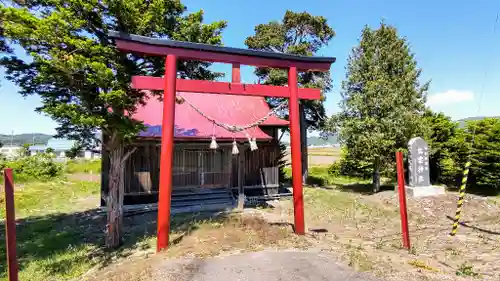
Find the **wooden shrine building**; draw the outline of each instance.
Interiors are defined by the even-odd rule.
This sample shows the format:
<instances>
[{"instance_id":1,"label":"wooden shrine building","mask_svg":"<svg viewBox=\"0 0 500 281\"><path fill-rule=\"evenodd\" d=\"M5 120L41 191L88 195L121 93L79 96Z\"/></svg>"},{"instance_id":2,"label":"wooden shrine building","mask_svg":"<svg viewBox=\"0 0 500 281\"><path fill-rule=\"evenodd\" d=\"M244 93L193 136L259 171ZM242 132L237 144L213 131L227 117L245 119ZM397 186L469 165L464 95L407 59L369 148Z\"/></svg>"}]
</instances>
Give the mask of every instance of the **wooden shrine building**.
<instances>
[{"instance_id":1,"label":"wooden shrine building","mask_svg":"<svg viewBox=\"0 0 500 281\"><path fill-rule=\"evenodd\" d=\"M174 129L173 194L184 194L189 191L210 194L209 198L216 196L207 191L195 191L199 188L217 190L225 189L236 202L238 191L251 196L265 196L278 194L279 185L279 170L280 152L278 136L278 129L288 126L288 121L277 118L274 114L269 115L270 109L263 97L250 96L218 95L199 93L177 93L185 102L181 104L176 104ZM162 111L163 103L150 95L145 105L139 107L137 111L132 117L143 122L148 129L141 133L133 144L137 149L125 163L125 188L124 205L154 203L158 202ZM211 120L232 125L241 125L251 124L267 114L268 118L259 125L241 132L233 133L214 124ZM256 140L258 149L252 151L249 144L249 137ZM106 174L103 176L102 189L105 193L108 185ZM108 157L103 157L103 171L107 171ZM213 137L216 141L217 149L209 148ZM204 204L203 200L192 200L191 204ZM235 141L238 153L233 154ZM207 115L200 114L195 108Z\"/></svg>"}]
</instances>

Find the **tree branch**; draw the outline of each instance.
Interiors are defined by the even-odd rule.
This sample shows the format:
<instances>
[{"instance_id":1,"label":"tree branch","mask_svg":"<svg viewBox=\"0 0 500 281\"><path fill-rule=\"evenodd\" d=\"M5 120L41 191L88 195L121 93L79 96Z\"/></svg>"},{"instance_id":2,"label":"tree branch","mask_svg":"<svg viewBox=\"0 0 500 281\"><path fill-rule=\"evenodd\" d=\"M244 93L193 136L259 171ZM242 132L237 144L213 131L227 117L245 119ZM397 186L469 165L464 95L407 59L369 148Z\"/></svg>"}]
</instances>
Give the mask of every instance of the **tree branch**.
<instances>
[{"instance_id":1,"label":"tree branch","mask_svg":"<svg viewBox=\"0 0 500 281\"><path fill-rule=\"evenodd\" d=\"M133 147L130 151L126 153L121 162L120 165L123 165L128 158L137 150L137 147Z\"/></svg>"}]
</instances>

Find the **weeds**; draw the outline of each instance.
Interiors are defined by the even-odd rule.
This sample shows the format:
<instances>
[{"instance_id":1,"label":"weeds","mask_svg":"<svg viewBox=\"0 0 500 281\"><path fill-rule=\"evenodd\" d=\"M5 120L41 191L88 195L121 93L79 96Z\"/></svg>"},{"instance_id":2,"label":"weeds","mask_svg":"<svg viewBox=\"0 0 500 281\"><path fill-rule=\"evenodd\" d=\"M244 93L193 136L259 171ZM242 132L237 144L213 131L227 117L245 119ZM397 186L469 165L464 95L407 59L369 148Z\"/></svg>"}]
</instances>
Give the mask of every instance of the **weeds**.
<instances>
[{"instance_id":1,"label":"weeds","mask_svg":"<svg viewBox=\"0 0 500 281\"><path fill-rule=\"evenodd\" d=\"M459 256L461 255L461 251L457 249L449 247L448 246L445 250L452 256Z\"/></svg>"},{"instance_id":2,"label":"weeds","mask_svg":"<svg viewBox=\"0 0 500 281\"><path fill-rule=\"evenodd\" d=\"M469 276L474 277L479 276L479 273L474 272L473 267L473 266L466 263L464 263L460 265L461 266L457 269L456 274L458 276Z\"/></svg>"},{"instance_id":3,"label":"weeds","mask_svg":"<svg viewBox=\"0 0 500 281\"><path fill-rule=\"evenodd\" d=\"M348 265L357 271L369 271L373 269L373 262L368 259L367 255L363 252L363 248L361 246L353 247L349 247L348 245L347 259L348 257Z\"/></svg>"},{"instance_id":4,"label":"weeds","mask_svg":"<svg viewBox=\"0 0 500 281\"><path fill-rule=\"evenodd\" d=\"M412 245L409 250L409 253L412 255L417 255L417 247L416 249L415 245Z\"/></svg>"}]
</instances>

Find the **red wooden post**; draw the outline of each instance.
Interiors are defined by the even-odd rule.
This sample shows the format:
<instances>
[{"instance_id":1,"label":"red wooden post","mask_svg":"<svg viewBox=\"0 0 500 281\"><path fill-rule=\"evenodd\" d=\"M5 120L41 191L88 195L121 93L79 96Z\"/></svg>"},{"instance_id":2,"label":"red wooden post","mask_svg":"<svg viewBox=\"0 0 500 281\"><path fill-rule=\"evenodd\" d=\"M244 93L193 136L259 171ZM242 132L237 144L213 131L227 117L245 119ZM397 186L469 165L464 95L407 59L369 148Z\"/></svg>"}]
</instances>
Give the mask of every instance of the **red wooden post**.
<instances>
[{"instance_id":1,"label":"red wooden post","mask_svg":"<svg viewBox=\"0 0 500 281\"><path fill-rule=\"evenodd\" d=\"M297 67L290 67L288 74L288 86L290 93L289 106L290 131L292 166L292 184L293 190L294 212L295 233L301 235L305 234L303 197L302 176L301 145L300 130L299 98L298 97Z\"/></svg>"},{"instance_id":2,"label":"red wooden post","mask_svg":"<svg viewBox=\"0 0 500 281\"><path fill-rule=\"evenodd\" d=\"M241 64L233 63L232 66L232 83L241 83L240 65Z\"/></svg>"},{"instance_id":3,"label":"red wooden post","mask_svg":"<svg viewBox=\"0 0 500 281\"><path fill-rule=\"evenodd\" d=\"M398 185L398 191L399 195L400 207L401 225L402 231L403 247L410 250L410 241L408 224L407 211L406 200L405 179L403 161L403 155L401 151L397 151L396 154L397 169Z\"/></svg>"},{"instance_id":4,"label":"red wooden post","mask_svg":"<svg viewBox=\"0 0 500 281\"><path fill-rule=\"evenodd\" d=\"M163 104L162 131L161 144L160 169L159 190L158 209L157 232L157 252L168 248L169 240L171 204L172 182L173 151L174 139L175 100L176 94L176 83L177 69L176 67L177 59L175 55L167 55L165 69L165 82Z\"/></svg>"},{"instance_id":5,"label":"red wooden post","mask_svg":"<svg viewBox=\"0 0 500 281\"><path fill-rule=\"evenodd\" d=\"M18 267L16 249L16 230L14 198L14 189L13 176L12 169L5 169L4 172L5 203L5 215L6 219L5 221L6 243L7 256L8 274L8 281L18 281Z\"/></svg>"}]
</instances>

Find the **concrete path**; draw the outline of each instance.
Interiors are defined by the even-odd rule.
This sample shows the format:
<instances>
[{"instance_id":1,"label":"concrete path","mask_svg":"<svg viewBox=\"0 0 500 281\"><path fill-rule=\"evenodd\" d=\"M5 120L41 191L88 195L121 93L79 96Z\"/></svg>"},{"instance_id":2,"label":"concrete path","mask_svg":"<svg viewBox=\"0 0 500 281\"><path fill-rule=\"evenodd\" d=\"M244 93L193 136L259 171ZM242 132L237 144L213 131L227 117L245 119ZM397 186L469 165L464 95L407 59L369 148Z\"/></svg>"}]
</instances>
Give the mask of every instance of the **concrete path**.
<instances>
[{"instance_id":1,"label":"concrete path","mask_svg":"<svg viewBox=\"0 0 500 281\"><path fill-rule=\"evenodd\" d=\"M334 258L324 254L309 252L302 252L288 251L284 252L266 251L261 252L251 253L201 260L197 259L189 260L179 260L175 262L163 262L155 265L152 274L152 280L203 281L218 281L222 280L239 281L279 281L277 280L290 281L308 280L315 281L383 281L369 274L359 273L354 272L351 268L339 265L336 263Z\"/></svg>"}]
</instances>

